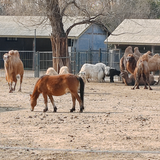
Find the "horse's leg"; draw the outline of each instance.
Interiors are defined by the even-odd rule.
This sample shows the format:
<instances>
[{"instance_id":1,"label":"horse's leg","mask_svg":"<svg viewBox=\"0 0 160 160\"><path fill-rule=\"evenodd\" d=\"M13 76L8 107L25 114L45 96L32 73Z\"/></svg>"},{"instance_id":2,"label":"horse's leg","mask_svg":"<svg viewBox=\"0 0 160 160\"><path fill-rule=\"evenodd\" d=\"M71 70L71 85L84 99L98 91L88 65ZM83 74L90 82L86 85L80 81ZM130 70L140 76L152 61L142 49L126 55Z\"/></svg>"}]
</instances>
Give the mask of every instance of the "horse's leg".
<instances>
[{"instance_id":1,"label":"horse's leg","mask_svg":"<svg viewBox=\"0 0 160 160\"><path fill-rule=\"evenodd\" d=\"M9 93L12 93L12 82L7 84L9 85Z\"/></svg>"},{"instance_id":2,"label":"horse's leg","mask_svg":"<svg viewBox=\"0 0 160 160\"><path fill-rule=\"evenodd\" d=\"M82 101L77 92L72 93L74 92L70 93L73 94L74 97L78 100L80 107L80 112L83 112L84 108Z\"/></svg>"},{"instance_id":3,"label":"horse's leg","mask_svg":"<svg viewBox=\"0 0 160 160\"><path fill-rule=\"evenodd\" d=\"M75 110L76 100L75 96L71 93L73 105L71 110L70 108L70 112L76 111Z\"/></svg>"},{"instance_id":4,"label":"horse's leg","mask_svg":"<svg viewBox=\"0 0 160 160\"><path fill-rule=\"evenodd\" d=\"M57 107L55 105L54 100L52 96L53 95L48 95L51 102L52 103L54 112L57 112Z\"/></svg>"},{"instance_id":5,"label":"horse's leg","mask_svg":"<svg viewBox=\"0 0 160 160\"><path fill-rule=\"evenodd\" d=\"M13 92L12 83L14 82L10 82L9 84L8 82L9 88L10 91L8 92L11 93Z\"/></svg>"},{"instance_id":6,"label":"horse's leg","mask_svg":"<svg viewBox=\"0 0 160 160\"><path fill-rule=\"evenodd\" d=\"M16 86L17 82L17 80L16 80L13 90L15 91Z\"/></svg>"},{"instance_id":7,"label":"horse's leg","mask_svg":"<svg viewBox=\"0 0 160 160\"><path fill-rule=\"evenodd\" d=\"M47 94L43 93L44 101L45 105L45 109L44 107L43 112L49 111L48 110L47 101L48 103L47 98Z\"/></svg>"}]
</instances>

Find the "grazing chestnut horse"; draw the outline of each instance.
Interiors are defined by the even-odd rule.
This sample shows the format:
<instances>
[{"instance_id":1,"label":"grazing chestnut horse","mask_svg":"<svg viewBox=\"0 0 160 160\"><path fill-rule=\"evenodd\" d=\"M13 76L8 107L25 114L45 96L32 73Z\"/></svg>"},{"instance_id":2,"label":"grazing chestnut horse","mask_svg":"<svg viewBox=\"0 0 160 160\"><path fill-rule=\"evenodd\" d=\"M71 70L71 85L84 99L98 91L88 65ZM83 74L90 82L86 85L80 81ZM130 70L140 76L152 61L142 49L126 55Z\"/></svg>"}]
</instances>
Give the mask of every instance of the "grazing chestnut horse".
<instances>
[{"instance_id":1,"label":"grazing chestnut horse","mask_svg":"<svg viewBox=\"0 0 160 160\"><path fill-rule=\"evenodd\" d=\"M48 96L53 106L54 112L58 111L57 110L57 108L55 105L54 100L52 96L61 96L68 92L68 91L71 93L73 105L71 110L70 108L70 112L76 111L75 110L75 105L76 99L78 100L80 107L80 112L83 112L84 106L83 107L84 91L84 83L81 77L76 76L72 74L64 74L62 75L45 75L39 78L39 79L35 85L33 92L30 96L31 107L31 111L33 111L35 106L36 106L38 97L42 92L42 94L44 98L45 107L43 111L44 112L46 112L48 110L47 101L47 96ZM80 96L78 95L78 91L80 87Z\"/></svg>"}]
</instances>

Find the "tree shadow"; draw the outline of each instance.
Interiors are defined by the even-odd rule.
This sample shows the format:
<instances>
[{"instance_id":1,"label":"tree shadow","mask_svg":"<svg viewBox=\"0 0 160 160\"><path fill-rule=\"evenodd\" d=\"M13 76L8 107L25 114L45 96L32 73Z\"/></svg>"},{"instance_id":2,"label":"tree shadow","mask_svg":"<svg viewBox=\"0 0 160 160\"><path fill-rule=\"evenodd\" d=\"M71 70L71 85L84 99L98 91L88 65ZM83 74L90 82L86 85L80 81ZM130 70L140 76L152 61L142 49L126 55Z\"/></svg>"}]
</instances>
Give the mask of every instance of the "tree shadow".
<instances>
[{"instance_id":1,"label":"tree shadow","mask_svg":"<svg viewBox=\"0 0 160 160\"><path fill-rule=\"evenodd\" d=\"M0 113L3 112L7 112L14 111L23 110L24 108L13 107L9 106L0 106Z\"/></svg>"}]
</instances>

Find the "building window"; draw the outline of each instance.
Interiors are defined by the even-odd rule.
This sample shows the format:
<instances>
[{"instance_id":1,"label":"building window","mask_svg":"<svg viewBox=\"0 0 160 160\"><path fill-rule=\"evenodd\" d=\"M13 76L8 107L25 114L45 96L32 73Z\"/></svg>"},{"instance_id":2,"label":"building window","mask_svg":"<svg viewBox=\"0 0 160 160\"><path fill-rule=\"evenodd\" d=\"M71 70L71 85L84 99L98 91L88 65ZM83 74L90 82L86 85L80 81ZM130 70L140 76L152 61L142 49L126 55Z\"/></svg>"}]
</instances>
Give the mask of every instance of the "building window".
<instances>
[{"instance_id":1,"label":"building window","mask_svg":"<svg viewBox=\"0 0 160 160\"><path fill-rule=\"evenodd\" d=\"M73 46L73 39L68 39L68 46L71 47Z\"/></svg>"},{"instance_id":2,"label":"building window","mask_svg":"<svg viewBox=\"0 0 160 160\"><path fill-rule=\"evenodd\" d=\"M6 41L17 41L19 39L12 37L8 37L7 36Z\"/></svg>"}]
</instances>

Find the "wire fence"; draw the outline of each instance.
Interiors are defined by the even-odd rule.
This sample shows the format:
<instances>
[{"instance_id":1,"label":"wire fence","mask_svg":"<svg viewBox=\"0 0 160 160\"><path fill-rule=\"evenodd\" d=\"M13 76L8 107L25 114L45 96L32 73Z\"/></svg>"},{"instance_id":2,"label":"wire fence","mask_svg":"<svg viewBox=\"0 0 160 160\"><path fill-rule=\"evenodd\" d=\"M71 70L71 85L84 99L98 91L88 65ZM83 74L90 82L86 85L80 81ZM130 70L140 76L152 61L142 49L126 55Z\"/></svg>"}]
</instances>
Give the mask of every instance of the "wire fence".
<instances>
[{"instance_id":1,"label":"wire fence","mask_svg":"<svg viewBox=\"0 0 160 160\"><path fill-rule=\"evenodd\" d=\"M115 68L119 70L119 62L122 55L119 50L114 50L114 52L109 52L100 49L99 51L90 50L88 51L82 51L70 52L69 55L70 59L71 73L76 74L80 71L81 68L84 63L97 64L95 63L101 62L107 65ZM45 52L38 52L34 53L33 51L19 51L20 57L23 63L24 67L24 77L38 77L44 75L46 71L49 67L53 67L52 54L52 52L51 51ZM5 77L3 55L9 51L0 51L0 77Z\"/></svg>"},{"instance_id":2,"label":"wire fence","mask_svg":"<svg viewBox=\"0 0 160 160\"><path fill-rule=\"evenodd\" d=\"M34 52L32 51L19 51L20 57L23 63L25 71L24 74L25 77L34 77L34 67L33 69L34 63ZM3 56L5 53L8 53L8 51L0 51L0 77L5 77L4 65Z\"/></svg>"}]
</instances>

